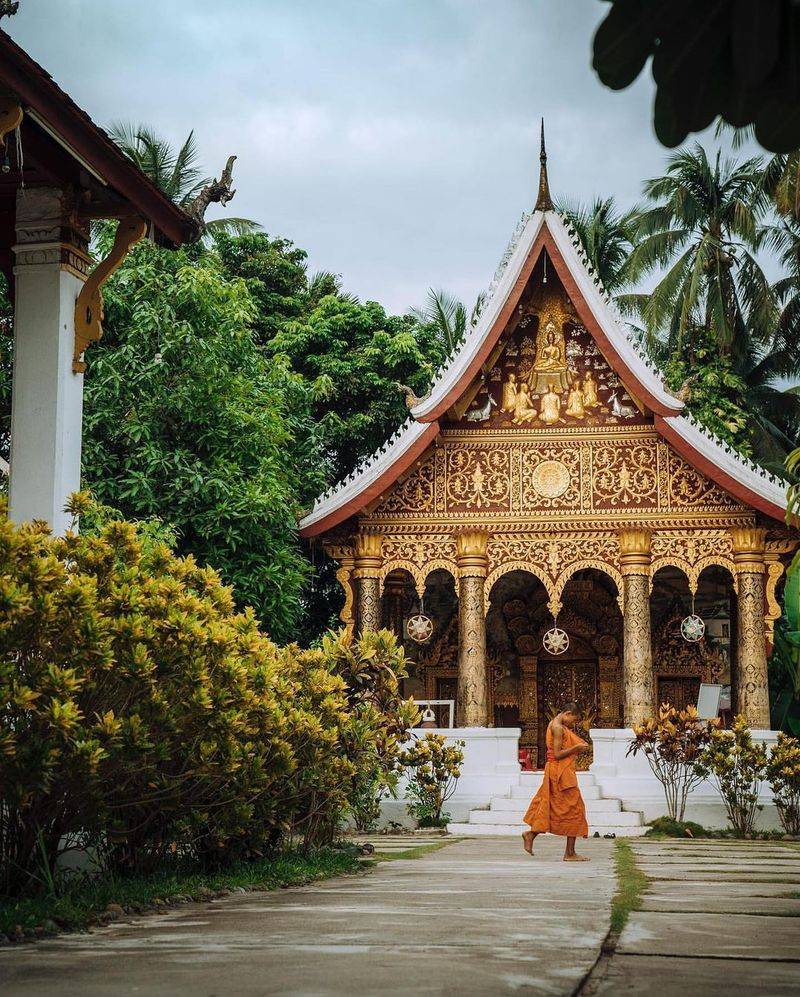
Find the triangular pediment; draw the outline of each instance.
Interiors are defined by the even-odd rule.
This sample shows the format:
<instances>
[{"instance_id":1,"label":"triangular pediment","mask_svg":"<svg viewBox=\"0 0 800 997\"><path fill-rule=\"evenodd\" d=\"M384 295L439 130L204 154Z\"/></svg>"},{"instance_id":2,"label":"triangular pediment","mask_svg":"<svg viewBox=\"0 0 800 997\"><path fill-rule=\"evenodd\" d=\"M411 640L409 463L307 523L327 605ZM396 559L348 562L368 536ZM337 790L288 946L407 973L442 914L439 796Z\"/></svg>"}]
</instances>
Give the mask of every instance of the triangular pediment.
<instances>
[{"instance_id":1,"label":"triangular pediment","mask_svg":"<svg viewBox=\"0 0 800 997\"><path fill-rule=\"evenodd\" d=\"M511 509L523 500L512 476L504 491L501 463L523 459L511 453L517 441L564 451L583 437L581 461L595 445L589 438L610 437L600 459L609 461L609 480L618 474L622 488L617 496L612 489L604 501L612 508L659 512L680 506L700 510L751 509L783 522L786 504L786 484L724 444L692 419L628 330L587 259L577 236L556 212L546 208L524 218L506 254L480 318L436 376L428 394L410 400L410 418L385 445L318 500L299 525L304 536L319 535L352 517L404 504L403 494L418 501L433 488L435 513L442 513L445 492L436 492L449 445L459 434L465 439L458 466L447 471L466 511L473 497L480 508ZM568 515L576 488L585 509L596 500L586 498L595 470L581 463L579 480L554 465L565 462L561 452L529 480L543 501L533 513L550 515L558 507ZM487 467L476 454L486 433L506 437L507 453L500 448ZM660 476L657 494L627 487L628 481L651 481L655 459L661 469L676 468ZM528 461L537 461L532 449Z\"/></svg>"},{"instance_id":2,"label":"triangular pediment","mask_svg":"<svg viewBox=\"0 0 800 997\"><path fill-rule=\"evenodd\" d=\"M486 367L451 408L442 424L513 431L630 425L653 423L650 414L634 397L608 361L550 264L550 278L545 280L548 265L546 255L535 270L507 327L502 333Z\"/></svg>"}]
</instances>

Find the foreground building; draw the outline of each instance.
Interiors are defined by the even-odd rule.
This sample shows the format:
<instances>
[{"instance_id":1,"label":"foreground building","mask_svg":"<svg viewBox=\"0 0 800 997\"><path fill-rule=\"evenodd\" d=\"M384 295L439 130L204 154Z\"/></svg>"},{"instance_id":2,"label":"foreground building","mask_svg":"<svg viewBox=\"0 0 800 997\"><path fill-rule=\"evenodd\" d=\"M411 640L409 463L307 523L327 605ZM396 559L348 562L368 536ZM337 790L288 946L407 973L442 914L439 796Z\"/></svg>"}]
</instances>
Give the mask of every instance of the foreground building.
<instances>
[{"instance_id":1,"label":"foreground building","mask_svg":"<svg viewBox=\"0 0 800 997\"><path fill-rule=\"evenodd\" d=\"M534 213L522 219L479 319L424 398L409 397L410 419L381 450L319 500L300 525L305 537L319 537L338 565L345 596L341 619L348 628L395 628L416 666L405 691L419 700L456 700L456 724L482 774L472 786L475 801L515 780L518 737L523 761L534 768L544 764L544 734L550 717L574 697L590 709L597 779L647 778L640 765L621 771L630 728L666 700L680 706L695 702L701 681L731 686L731 712L743 713L754 730L769 731L767 662L774 623L780 614L778 588L796 542L785 524L785 484L718 441L692 419L628 332L573 233L551 204L543 146L539 193ZM408 620L417 615L432 633L422 644L408 639ZM632 785L613 784L623 798Z\"/></svg>"}]
</instances>

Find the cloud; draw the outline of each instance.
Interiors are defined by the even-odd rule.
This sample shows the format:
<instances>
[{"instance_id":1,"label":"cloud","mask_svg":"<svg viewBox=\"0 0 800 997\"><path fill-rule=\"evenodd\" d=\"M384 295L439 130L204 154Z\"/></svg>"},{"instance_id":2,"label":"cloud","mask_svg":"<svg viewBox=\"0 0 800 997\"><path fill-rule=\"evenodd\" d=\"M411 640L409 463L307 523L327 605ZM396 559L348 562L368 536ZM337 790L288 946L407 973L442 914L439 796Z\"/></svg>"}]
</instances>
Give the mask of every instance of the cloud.
<instances>
[{"instance_id":1,"label":"cloud","mask_svg":"<svg viewBox=\"0 0 800 997\"><path fill-rule=\"evenodd\" d=\"M613 194L626 207L638 198L641 180L660 171L666 154L653 137L650 121L651 83L645 78L621 95L603 89L590 69L591 36L604 11L599 3L552 0L312 0L135 0L37 0L24 4L7 29L100 124L116 119L145 121L177 143L193 128L208 172L218 172L230 152L237 153L236 197L228 210L261 221L270 233L285 235L309 251L312 267L341 272L346 288L399 312L423 302L428 286L444 287L470 303L489 279L521 212L534 202L538 168L538 117L546 114L553 189L571 199Z\"/></svg>"}]
</instances>

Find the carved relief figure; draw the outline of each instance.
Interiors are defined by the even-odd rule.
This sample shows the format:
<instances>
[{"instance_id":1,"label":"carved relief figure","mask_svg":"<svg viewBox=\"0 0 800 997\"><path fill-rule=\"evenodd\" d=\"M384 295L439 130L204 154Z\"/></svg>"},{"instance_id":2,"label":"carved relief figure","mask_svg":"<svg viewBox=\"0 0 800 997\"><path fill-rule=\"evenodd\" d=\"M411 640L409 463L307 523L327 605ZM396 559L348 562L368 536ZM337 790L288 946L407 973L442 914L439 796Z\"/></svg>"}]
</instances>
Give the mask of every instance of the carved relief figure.
<instances>
[{"instance_id":1,"label":"carved relief figure","mask_svg":"<svg viewBox=\"0 0 800 997\"><path fill-rule=\"evenodd\" d=\"M541 419L547 425L551 425L563 421L560 416L560 407L561 403L559 395L549 387L541 400Z\"/></svg>"},{"instance_id":2,"label":"carved relief figure","mask_svg":"<svg viewBox=\"0 0 800 997\"><path fill-rule=\"evenodd\" d=\"M537 336L535 359L530 377L530 386L534 393L541 394L550 389L564 390L569 387L569 379L564 332L550 319L541 323Z\"/></svg>"},{"instance_id":3,"label":"carved relief figure","mask_svg":"<svg viewBox=\"0 0 800 997\"><path fill-rule=\"evenodd\" d=\"M510 413L515 411L515 404L518 387L515 373L511 372L502 387L502 395L500 411L506 413Z\"/></svg>"},{"instance_id":4,"label":"carved relief figure","mask_svg":"<svg viewBox=\"0 0 800 997\"><path fill-rule=\"evenodd\" d=\"M514 403L514 413L512 422L518 425L528 423L536 420L538 414L533 404L527 384L521 383L516 393Z\"/></svg>"},{"instance_id":5,"label":"carved relief figure","mask_svg":"<svg viewBox=\"0 0 800 997\"><path fill-rule=\"evenodd\" d=\"M582 391L577 384L570 390L568 397L568 404L564 414L572 417L581 418L585 415L584 398Z\"/></svg>"},{"instance_id":6,"label":"carved relief figure","mask_svg":"<svg viewBox=\"0 0 800 997\"><path fill-rule=\"evenodd\" d=\"M591 370L588 370L583 379L582 385L583 403L586 408L598 407L600 404L597 393L597 382L594 377Z\"/></svg>"}]
</instances>

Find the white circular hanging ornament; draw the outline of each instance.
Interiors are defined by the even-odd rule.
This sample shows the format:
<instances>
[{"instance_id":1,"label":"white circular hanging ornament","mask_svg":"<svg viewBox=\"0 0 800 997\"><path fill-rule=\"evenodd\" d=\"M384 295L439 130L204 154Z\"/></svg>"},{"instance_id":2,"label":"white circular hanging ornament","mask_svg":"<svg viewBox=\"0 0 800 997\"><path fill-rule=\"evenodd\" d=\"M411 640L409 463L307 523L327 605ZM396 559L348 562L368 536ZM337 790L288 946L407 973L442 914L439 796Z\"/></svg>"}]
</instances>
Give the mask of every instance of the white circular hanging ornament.
<instances>
[{"instance_id":1,"label":"white circular hanging ornament","mask_svg":"<svg viewBox=\"0 0 800 997\"><path fill-rule=\"evenodd\" d=\"M545 650L552 655L559 655L565 652L569 647L569 635L563 630L554 626L543 635L543 645Z\"/></svg>"},{"instance_id":2,"label":"white circular hanging ornament","mask_svg":"<svg viewBox=\"0 0 800 997\"><path fill-rule=\"evenodd\" d=\"M434 624L430 617L422 613L418 613L409 617L406 622L406 631L408 638L417 643L423 643L430 639L433 634L434 628Z\"/></svg>"},{"instance_id":3,"label":"white circular hanging ornament","mask_svg":"<svg viewBox=\"0 0 800 997\"><path fill-rule=\"evenodd\" d=\"M699 642L704 636L706 627L704 621L693 613L682 620L680 628L683 639L688 642Z\"/></svg>"}]
</instances>

